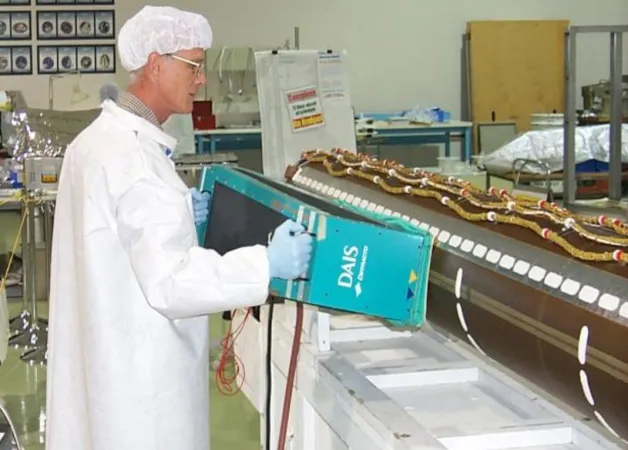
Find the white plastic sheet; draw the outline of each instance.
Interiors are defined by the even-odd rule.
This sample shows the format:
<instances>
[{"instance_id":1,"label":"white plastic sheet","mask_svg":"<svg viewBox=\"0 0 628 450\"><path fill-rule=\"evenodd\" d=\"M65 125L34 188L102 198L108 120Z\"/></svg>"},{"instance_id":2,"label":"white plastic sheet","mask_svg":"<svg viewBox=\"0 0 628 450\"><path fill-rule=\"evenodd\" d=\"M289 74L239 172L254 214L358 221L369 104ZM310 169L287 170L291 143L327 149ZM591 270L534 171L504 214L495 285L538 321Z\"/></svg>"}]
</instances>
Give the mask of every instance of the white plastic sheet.
<instances>
[{"instance_id":1,"label":"white plastic sheet","mask_svg":"<svg viewBox=\"0 0 628 450\"><path fill-rule=\"evenodd\" d=\"M527 159L545 162L552 171L563 171L563 142L564 132L562 128L547 130L529 131L490 154L480 156L479 163L485 165L489 171L498 172L511 172L514 160L519 159ZM576 164L591 160L595 160L608 163L610 156L609 125L597 125L576 128ZM622 125L622 162L628 162L628 125ZM536 173L544 172L541 167L529 165L525 167L525 172Z\"/></svg>"},{"instance_id":2,"label":"white plastic sheet","mask_svg":"<svg viewBox=\"0 0 628 450\"><path fill-rule=\"evenodd\" d=\"M264 51L255 53L257 82L262 128L262 157L264 174L274 179L283 179L286 166L297 163L303 150L321 148L327 149L339 147L356 152L355 131L346 64L346 55L342 53L330 53L314 51L295 51Z\"/></svg>"}]
</instances>

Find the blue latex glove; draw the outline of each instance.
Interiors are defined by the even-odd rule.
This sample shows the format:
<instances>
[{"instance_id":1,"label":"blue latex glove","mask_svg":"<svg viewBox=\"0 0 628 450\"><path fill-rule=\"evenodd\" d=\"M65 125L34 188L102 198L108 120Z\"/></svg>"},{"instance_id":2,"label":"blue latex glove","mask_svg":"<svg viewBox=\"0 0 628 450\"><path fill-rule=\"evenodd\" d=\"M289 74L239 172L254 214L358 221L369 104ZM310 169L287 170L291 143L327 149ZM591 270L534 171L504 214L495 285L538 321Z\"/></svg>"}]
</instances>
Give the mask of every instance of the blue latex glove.
<instances>
[{"instance_id":1,"label":"blue latex glove","mask_svg":"<svg viewBox=\"0 0 628 450\"><path fill-rule=\"evenodd\" d=\"M198 225L206 221L209 213L209 208L210 194L206 192L201 193L195 187L190 190L191 194L194 216L195 224Z\"/></svg>"},{"instance_id":2,"label":"blue latex glove","mask_svg":"<svg viewBox=\"0 0 628 450\"><path fill-rule=\"evenodd\" d=\"M287 280L292 280L304 276L308 270L312 252L312 237L306 233L304 227L292 221L288 220L278 227L275 231L268 246L268 258L271 278L279 278Z\"/></svg>"}]
</instances>

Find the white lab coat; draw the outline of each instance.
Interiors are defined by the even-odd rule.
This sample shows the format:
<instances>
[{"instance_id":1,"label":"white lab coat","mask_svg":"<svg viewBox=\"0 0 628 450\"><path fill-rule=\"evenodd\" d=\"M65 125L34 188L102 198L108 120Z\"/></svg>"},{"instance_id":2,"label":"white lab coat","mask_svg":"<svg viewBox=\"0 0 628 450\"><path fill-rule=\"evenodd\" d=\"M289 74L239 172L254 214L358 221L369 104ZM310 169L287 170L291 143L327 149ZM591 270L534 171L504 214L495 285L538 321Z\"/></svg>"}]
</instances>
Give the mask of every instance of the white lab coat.
<instances>
[{"instance_id":1,"label":"white lab coat","mask_svg":"<svg viewBox=\"0 0 628 450\"><path fill-rule=\"evenodd\" d=\"M164 151L177 142L152 124L105 100L102 114L68 146L62 169L56 207L53 242L48 353L46 450L204 450L209 448L208 313L262 304L267 299L269 276L266 248L261 246L243 248L224 255L198 247L189 190L179 178Z\"/></svg>"}]
</instances>

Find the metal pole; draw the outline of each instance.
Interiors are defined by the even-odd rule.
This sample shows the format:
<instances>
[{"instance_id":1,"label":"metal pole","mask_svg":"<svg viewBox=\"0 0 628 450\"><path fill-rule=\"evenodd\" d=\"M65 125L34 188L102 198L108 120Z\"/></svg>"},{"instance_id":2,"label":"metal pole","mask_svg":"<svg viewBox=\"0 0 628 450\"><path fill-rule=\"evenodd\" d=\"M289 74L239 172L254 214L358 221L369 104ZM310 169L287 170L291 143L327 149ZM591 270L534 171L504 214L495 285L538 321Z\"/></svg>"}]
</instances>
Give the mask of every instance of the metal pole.
<instances>
[{"instance_id":1,"label":"metal pole","mask_svg":"<svg viewBox=\"0 0 628 450\"><path fill-rule=\"evenodd\" d=\"M35 218L35 207L34 202L29 202L28 217L27 224L28 222L29 246L29 258L31 262L31 266L28 275L28 281L24 280L30 284L31 308L33 325L37 323L38 315L36 285L36 241Z\"/></svg>"},{"instance_id":2,"label":"metal pole","mask_svg":"<svg viewBox=\"0 0 628 450\"><path fill-rule=\"evenodd\" d=\"M31 242L30 253L33 263L29 278L31 294L31 309L33 316L33 323L30 330L30 350L28 350L19 358L24 362L30 365L38 364L45 365L48 360L48 334L46 324L41 321L38 316L37 299L37 272L35 263L37 254L37 250L35 234L35 205L31 201L29 214L32 214L32 218L29 222L29 237ZM36 207L47 207L45 201ZM44 216L43 220L48 219Z\"/></svg>"},{"instance_id":3,"label":"metal pole","mask_svg":"<svg viewBox=\"0 0 628 450\"><path fill-rule=\"evenodd\" d=\"M29 205L29 213L28 228L30 244L29 252L32 264L28 279L30 285L31 297L32 324L30 330L25 334L29 335L29 345L27 345L27 351L20 357L22 361L30 365L37 364L44 365L47 361L47 332L44 324L40 325L40 321L38 318L38 311L36 285L37 278L36 267L36 244L35 221L34 213L35 209L34 198L31 198Z\"/></svg>"},{"instance_id":4,"label":"metal pole","mask_svg":"<svg viewBox=\"0 0 628 450\"><path fill-rule=\"evenodd\" d=\"M27 282L27 275L31 262L29 261L28 244L28 235L27 230L28 216L25 221L25 227L22 228L21 235L22 271L22 310L20 314L11 320L10 327L11 333L16 335L29 329L32 322L31 313L29 310L28 291ZM22 208L22 214L28 214L28 203L24 201ZM28 195L24 189L23 193L24 199Z\"/></svg>"},{"instance_id":5,"label":"metal pole","mask_svg":"<svg viewBox=\"0 0 628 450\"><path fill-rule=\"evenodd\" d=\"M45 255L46 281L45 285L46 291L46 298L49 298L50 292L51 263L52 243L53 210L54 204L48 200L43 203L43 216Z\"/></svg>"},{"instance_id":6,"label":"metal pole","mask_svg":"<svg viewBox=\"0 0 628 450\"><path fill-rule=\"evenodd\" d=\"M35 267L36 263L36 248L35 229L34 210L35 208L33 195L28 192L27 199L27 218L26 223L27 247L23 249L24 254L28 263L24 266L23 283L24 289L23 294L26 300L30 302L30 306L31 320L29 328L20 334L12 337L9 341L10 346L16 348L36 349L46 345L47 333L40 326L37 318L36 281Z\"/></svg>"},{"instance_id":7,"label":"metal pole","mask_svg":"<svg viewBox=\"0 0 628 450\"><path fill-rule=\"evenodd\" d=\"M609 193L608 195L610 200L620 202L622 195L622 114L622 90L623 46L622 33L613 31L610 35L610 81L611 85L610 100L611 101L610 110L609 151L610 155L609 168Z\"/></svg>"},{"instance_id":8,"label":"metal pole","mask_svg":"<svg viewBox=\"0 0 628 450\"><path fill-rule=\"evenodd\" d=\"M471 38L470 33L466 32L463 38L464 44L465 72L466 72L466 81L465 85L466 93L467 104L466 113L466 120L473 122L473 109L472 86L471 63Z\"/></svg>"},{"instance_id":9,"label":"metal pole","mask_svg":"<svg viewBox=\"0 0 628 450\"><path fill-rule=\"evenodd\" d=\"M574 203L576 198L576 191L577 187L575 169L575 149L576 113L576 97L577 93L576 84L576 33L572 32L568 29L565 33L565 51L564 55L565 63L564 127L564 144L563 167L563 200L564 206L570 205Z\"/></svg>"},{"instance_id":10,"label":"metal pole","mask_svg":"<svg viewBox=\"0 0 628 450\"><path fill-rule=\"evenodd\" d=\"M294 27L294 41L295 49L299 50L300 48L300 30L298 26Z\"/></svg>"}]
</instances>

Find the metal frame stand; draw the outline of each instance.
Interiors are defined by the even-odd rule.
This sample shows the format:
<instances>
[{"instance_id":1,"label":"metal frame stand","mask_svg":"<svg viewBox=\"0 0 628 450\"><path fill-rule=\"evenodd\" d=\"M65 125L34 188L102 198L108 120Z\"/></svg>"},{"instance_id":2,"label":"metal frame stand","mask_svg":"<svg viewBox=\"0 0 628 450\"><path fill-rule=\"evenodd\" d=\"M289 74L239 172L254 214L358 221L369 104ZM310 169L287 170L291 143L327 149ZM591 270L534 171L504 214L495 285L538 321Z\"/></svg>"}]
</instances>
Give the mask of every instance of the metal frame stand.
<instances>
[{"instance_id":1,"label":"metal frame stand","mask_svg":"<svg viewBox=\"0 0 628 450\"><path fill-rule=\"evenodd\" d=\"M22 278L23 282L22 311L10 321L10 331L12 336L22 333L30 328L32 321L31 313L29 309L30 308L29 299L26 294L26 288L27 278L26 274L30 263L28 260L29 256L28 245L28 233L26 230L22 230L21 236L22 246ZM25 225L28 226L28 221ZM28 209L26 213L28 214Z\"/></svg>"},{"instance_id":2,"label":"metal frame stand","mask_svg":"<svg viewBox=\"0 0 628 450\"><path fill-rule=\"evenodd\" d=\"M27 328L24 328L22 332L10 338L9 343L10 347L26 349L26 352L21 356L22 360L31 364L45 364L45 349L47 344L47 331L45 323L41 323L38 317L38 310L36 290L36 244L35 221L34 214L36 206L34 196L29 192L27 197L26 212L27 216L26 225L26 231L23 235L24 271L23 269L24 287L23 294L25 304L29 304L29 323ZM33 352L43 348L44 352Z\"/></svg>"},{"instance_id":3,"label":"metal frame stand","mask_svg":"<svg viewBox=\"0 0 628 450\"><path fill-rule=\"evenodd\" d=\"M50 281L51 255L54 201L44 199L42 203L43 217L43 236L45 245L44 249L46 273L45 282L45 290L47 298L49 298L50 290ZM45 340L42 340L41 345L31 350L26 351L21 357L21 360L31 365L37 364L42 365L47 365L47 343L48 321L45 319L38 318L39 327L45 326Z\"/></svg>"},{"instance_id":4,"label":"metal frame stand","mask_svg":"<svg viewBox=\"0 0 628 450\"><path fill-rule=\"evenodd\" d=\"M622 156L621 151L622 101L623 34L628 32L628 24L620 26L573 26L568 28L565 33L565 70L564 123L563 192L564 206L570 206L575 204L577 188L575 166L575 135L577 122L576 109L577 86L576 81L576 38L578 34L589 33L608 33L610 37L610 53L611 58L610 71L611 94L610 129L609 193L608 197L613 202L620 202L622 192Z\"/></svg>"}]
</instances>

